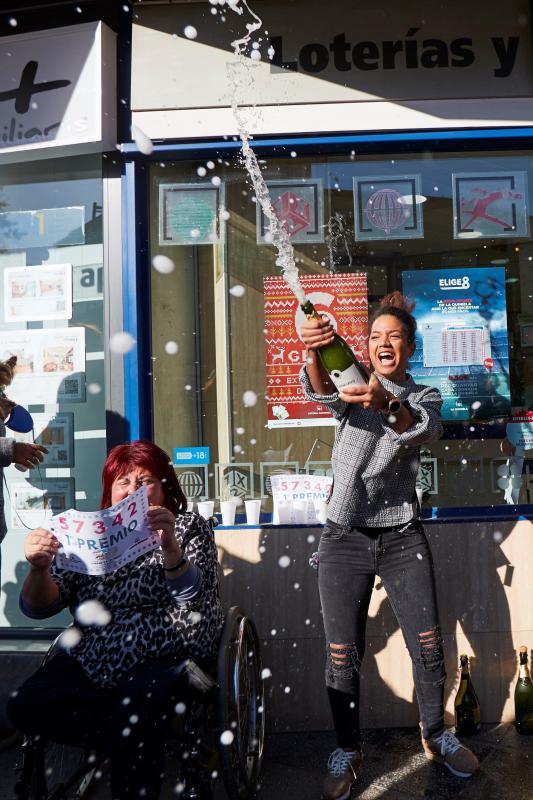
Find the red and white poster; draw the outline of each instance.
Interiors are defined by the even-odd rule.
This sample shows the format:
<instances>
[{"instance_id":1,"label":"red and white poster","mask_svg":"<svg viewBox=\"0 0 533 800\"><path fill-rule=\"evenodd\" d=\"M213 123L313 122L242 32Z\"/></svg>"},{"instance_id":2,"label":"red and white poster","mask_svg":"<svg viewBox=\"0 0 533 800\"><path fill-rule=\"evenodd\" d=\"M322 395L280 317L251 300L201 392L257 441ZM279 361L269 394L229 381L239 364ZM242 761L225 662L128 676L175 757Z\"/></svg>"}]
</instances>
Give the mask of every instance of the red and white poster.
<instances>
[{"instance_id":1,"label":"red and white poster","mask_svg":"<svg viewBox=\"0 0 533 800\"><path fill-rule=\"evenodd\" d=\"M308 427L313 426L334 425L335 421L324 407L305 398L298 377L301 367L305 362L306 354L304 345L297 332L305 318L297 300L281 277L266 277L264 281L264 295L266 342L266 370L268 421L268 428ZM360 361L368 365L367 340L368 318L367 279L365 273L351 273L346 274L302 276L301 281L304 292L319 313L329 316L337 332L347 341Z\"/></svg>"}]
</instances>

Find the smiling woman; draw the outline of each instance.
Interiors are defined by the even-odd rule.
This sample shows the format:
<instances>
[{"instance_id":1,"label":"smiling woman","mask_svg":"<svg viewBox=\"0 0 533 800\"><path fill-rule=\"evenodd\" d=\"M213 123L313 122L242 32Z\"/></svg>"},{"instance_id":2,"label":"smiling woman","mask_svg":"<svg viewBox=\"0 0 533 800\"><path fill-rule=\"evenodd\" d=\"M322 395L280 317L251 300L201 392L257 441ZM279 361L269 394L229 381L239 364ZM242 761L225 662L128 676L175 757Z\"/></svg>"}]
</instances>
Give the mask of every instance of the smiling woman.
<instances>
[{"instance_id":1,"label":"smiling woman","mask_svg":"<svg viewBox=\"0 0 533 800\"><path fill-rule=\"evenodd\" d=\"M429 759L439 752L443 762L454 774L465 778L478 770L477 758L444 728L444 658L437 611L432 559L421 522L415 488L420 459L420 446L442 436L440 417L442 400L436 388L416 385L407 371L408 361L415 351L416 322L411 314L412 307L398 291L384 297L371 320L368 354L374 370L367 385L351 385L335 390L316 353L330 341L334 332L328 319L309 320L301 327L301 336L308 349L308 359L300 374L302 387L307 398L323 404L340 423L332 458L334 481L326 522L319 545L319 588L327 645L326 683L339 747L330 755L322 796L323 800L339 800L347 795L362 769L359 721L359 673L365 649L366 618L376 574L380 575L401 628L413 662L424 749ZM430 663L424 650L426 639L431 643L432 659Z\"/></svg>"}]
</instances>

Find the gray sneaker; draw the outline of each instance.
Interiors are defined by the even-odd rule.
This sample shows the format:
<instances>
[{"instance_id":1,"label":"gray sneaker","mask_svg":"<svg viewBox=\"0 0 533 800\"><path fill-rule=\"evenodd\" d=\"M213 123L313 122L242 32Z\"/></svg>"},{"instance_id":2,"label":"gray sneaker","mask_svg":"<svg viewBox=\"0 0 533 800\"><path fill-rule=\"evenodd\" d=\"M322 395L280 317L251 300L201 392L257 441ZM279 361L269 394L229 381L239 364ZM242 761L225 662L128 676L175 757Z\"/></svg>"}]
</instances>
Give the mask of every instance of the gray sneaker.
<instances>
[{"instance_id":1,"label":"gray sneaker","mask_svg":"<svg viewBox=\"0 0 533 800\"><path fill-rule=\"evenodd\" d=\"M440 736L425 740L422 736L422 742L425 754L427 759L435 761L444 765L455 775L459 777L466 778L470 777L479 771L480 766L477 758L471 750L461 743L453 733L449 730L445 730Z\"/></svg>"},{"instance_id":2,"label":"gray sneaker","mask_svg":"<svg viewBox=\"0 0 533 800\"><path fill-rule=\"evenodd\" d=\"M356 750L352 752L346 752L343 748L338 748L331 753L328 762L328 773L324 779L322 793L322 800L347 800L350 794L353 785L361 775L363 758L362 754L360 750Z\"/></svg>"}]
</instances>

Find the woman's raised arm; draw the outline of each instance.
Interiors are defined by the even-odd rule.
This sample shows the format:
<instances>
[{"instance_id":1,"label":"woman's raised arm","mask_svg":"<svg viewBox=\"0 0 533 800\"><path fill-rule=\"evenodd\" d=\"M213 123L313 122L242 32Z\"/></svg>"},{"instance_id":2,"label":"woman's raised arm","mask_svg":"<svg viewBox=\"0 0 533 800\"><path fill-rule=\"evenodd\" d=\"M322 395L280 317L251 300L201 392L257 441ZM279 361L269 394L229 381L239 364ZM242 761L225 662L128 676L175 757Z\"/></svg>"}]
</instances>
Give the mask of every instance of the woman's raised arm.
<instances>
[{"instance_id":1,"label":"woman's raised arm","mask_svg":"<svg viewBox=\"0 0 533 800\"><path fill-rule=\"evenodd\" d=\"M52 533L42 528L37 528L29 533L25 540L24 549L25 556L30 565L30 570L25 580L22 590L21 595L24 606L31 610L45 609L55 604L59 597L59 589L57 583L52 579L50 568L54 557L59 547L59 543Z\"/></svg>"}]
</instances>

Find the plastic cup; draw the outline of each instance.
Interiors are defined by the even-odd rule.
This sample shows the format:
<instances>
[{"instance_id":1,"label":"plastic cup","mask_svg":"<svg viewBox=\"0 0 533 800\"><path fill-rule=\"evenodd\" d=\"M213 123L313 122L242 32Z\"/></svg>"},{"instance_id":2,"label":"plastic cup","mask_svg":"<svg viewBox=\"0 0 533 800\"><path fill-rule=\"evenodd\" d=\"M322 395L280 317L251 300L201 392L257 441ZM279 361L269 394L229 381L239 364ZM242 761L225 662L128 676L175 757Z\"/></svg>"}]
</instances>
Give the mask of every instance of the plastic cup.
<instances>
[{"instance_id":1,"label":"plastic cup","mask_svg":"<svg viewBox=\"0 0 533 800\"><path fill-rule=\"evenodd\" d=\"M285 501L279 501L277 504L277 510L278 522L280 525L287 524L291 524L292 520L293 504L291 500Z\"/></svg>"},{"instance_id":2,"label":"plastic cup","mask_svg":"<svg viewBox=\"0 0 533 800\"><path fill-rule=\"evenodd\" d=\"M295 524L306 524L307 520L307 516L308 508L307 501L296 500L293 504L293 515Z\"/></svg>"},{"instance_id":3,"label":"plastic cup","mask_svg":"<svg viewBox=\"0 0 533 800\"><path fill-rule=\"evenodd\" d=\"M314 503L316 517L318 522L321 524L325 524L327 519L327 515L328 505L327 501L323 500L316 500Z\"/></svg>"},{"instance_id":4,"label":"plastic cup","mask_svg":"<svg viewBox=\"0 0 533 800\"><path fill-rule=\"evenodd\" d=\"M259 525L261 506L261 499L251 499L249 500L245 500L246 520L246 525Z\"/></svg>"},{"instance_id":5,"label":"plastic cup","mask_svg":"<svg viewBox=\"0 0 533 800\"><path fill-rule=\"evenodd\" d=\"M194 502L192 501L188 501L187 504L187 510L188 512L192 512L194 509Z\"/></svg>"},{"instance_id":6,"label":"plastic cup","mask_svg":"<svg viewBox=\"0 0 533 800\"><path fill-rule=\"evenodd\" d=\"M203 517L204 519L208 519L212 517L214 512L214 501L201 501L197 503L197 507L199 515Z\"/></svg>"},{"instance_id":7,"label":"plastic cup","mask_svg":"<svg viewBox=\"0 0 533 800\"><path fill-rule=\"evenodd\" d=\"M222 518L222 524L225 526L233 526L235 522L236 504L233 499L226 501L220 501L220 507Z\"/></svg>"}]
</instances>

